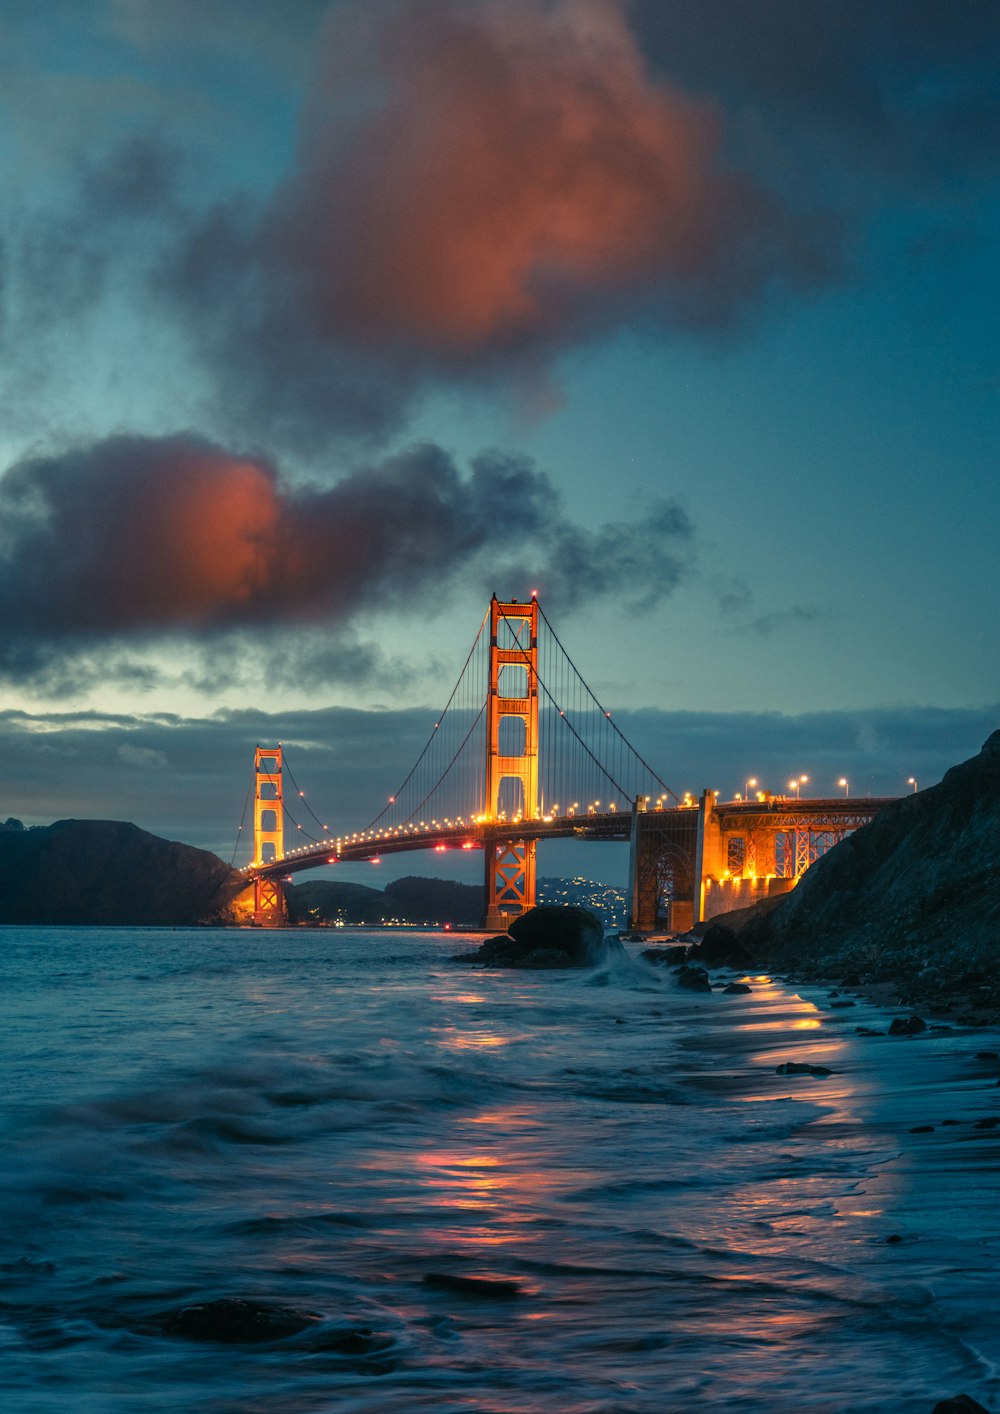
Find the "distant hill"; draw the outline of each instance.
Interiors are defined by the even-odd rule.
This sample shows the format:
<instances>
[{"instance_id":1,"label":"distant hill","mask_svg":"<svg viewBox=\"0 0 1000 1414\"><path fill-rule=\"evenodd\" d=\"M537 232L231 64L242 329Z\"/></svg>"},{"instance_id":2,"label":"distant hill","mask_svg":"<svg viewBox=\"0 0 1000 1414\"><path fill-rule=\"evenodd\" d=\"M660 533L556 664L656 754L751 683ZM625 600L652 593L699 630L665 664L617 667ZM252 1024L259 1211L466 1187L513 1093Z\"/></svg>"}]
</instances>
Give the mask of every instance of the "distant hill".
<instances>
[{"instance_id":1,"label":"distant hill","mask_svg":"<svg viewBox=\"0 0 1000 1414\"><path fill-rule=\"evenodd\" d=\"M483 887L436 879L408 876L387 884L383 892L363 885L330 880L314 880L298 885L285 885L290 922L337 922L359 925L397 921L403 923L478 927L482 919L484 904Z\"/></svg>"},{"instance_id":2,"label":"distant hill","mask_svg":"<svg viewBox=\"0 0 1000 1414\"><path fill-rule=\"evenodd\" d=\"M15 820L0 829L0 923L67 925L186 925L219 920L245 882L214 854L155 836L130 823L95 820L63 820L46 827L19 829Z\"/></svg>"}]
</instances>

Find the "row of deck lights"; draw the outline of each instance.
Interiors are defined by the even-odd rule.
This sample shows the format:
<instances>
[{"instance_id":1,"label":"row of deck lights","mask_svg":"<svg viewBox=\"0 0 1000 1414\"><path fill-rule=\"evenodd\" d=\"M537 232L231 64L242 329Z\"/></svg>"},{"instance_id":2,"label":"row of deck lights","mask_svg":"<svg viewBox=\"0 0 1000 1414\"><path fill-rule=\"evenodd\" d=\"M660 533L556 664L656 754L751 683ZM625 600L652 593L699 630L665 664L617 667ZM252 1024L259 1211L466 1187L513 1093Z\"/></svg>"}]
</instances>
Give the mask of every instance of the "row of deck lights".
<instances>
[{"instance_id":1,"label":"row of deck lights","mask_svg":"<svg viewBox=\"0 0 1000 1414\"><path fill-rule=\"evenodd\" d=\"M412 836L443 828L456 829L489 822L489 817L480 814L468 822L464 816L419 822L378 831L368 830L326 839L288 851L272 863L278 863L335 847L338 856L343 846L388 841L404 836ZM553 823L560 818L573 818L581 807L576 800L567 810L565 816L558 816L559 804L551 806L549 813L539 817L544 823ZM588 815L595 815L602 805L599 799L585 806ZM519 825L525 817L519 812L510 818L510 823ZM619 803L611 802L606 806L609 813L617 813ZM496 822L505 823L509 820L506 812L500 812ZM251 872L255 866L251 864L244 867L243 872ZM337 863L337 856L332 856L327 863ZM473 847L463 844L463 848Z\"/></svg>"},{"instance_id":2,"label":"row of deck lights","mask_svg":"<svg viewBox=\"0 0 1000 1414\"><path fill-rule=\"evenodd\" d=\"M809 775L803 774L788 781L788 789L794 792L796 800L800 798L800 788L808 783L810 779ZM749 778L745 783L745 790L742 796L738 793L733 799L751 801L751 790L757 787L758 783L757 778ZM847 778L842 777L837 780L837 786L843 790L845 799L849 797L849 782ZM907 779L907 784L911 786L914 794L918 789L918 780L912 776ZM762 791L756 791L756 797L757 801L764 801L766 792ZM691 803L690 793L685 793L684 804ZM719 792L715 790L714 794L718 796Z\"/></svg>"},{"instance_id":3,"label":"row of deck lights","mask_svg":"<svg viewBox=\"0 0 1000 1414\"><path fill-rule=\"evenodd\" d=\"M369 830L322 840L311 845L302 846L286 853L276 863L336 847L337 855L329 858L328 863L335 863L343 846L396 839L402 836L411 836L442 828L466 828L468 824L488 823L488 817L481 814L468 823L463 816L413 824L409 824L379 831ZM567 808L564 816L559 816L560 804L553 804L548 814L540 817L544 823L554 823L557 819L574 818L581 806L577 800ZM788 787L799 800L801 787L809 782L809 775L803 774L789 781ZM737 794L733 799L751 801L751 791L758 786L758 778L747 778L743 795ZM691 792L685 792L680 802L681 808L695 808L696 804ZM592 816L599 812L602 801L596 800L585 806L588 815ZM849 797L849 781L842 776L836 784L844 791L845 798ZM918 787L917 778L910 776L907 781L915 794ZM656 808L662 810L667 797L661 794L656 801ZM517 824L522 823L523 815L518 813L511 817L510 823ZM617 802L608 802L607 813L617 813ZM765 791L756 791L756 800L764 801ZM500 812L498 822L507 822L506 812ZM255 866L251 864L244 867L243 872L250 872ZM472 848L470 844L463 844L462 848ZM721 794L717 790L712 793L717 797Z\"/></svg>"}]
</instances>

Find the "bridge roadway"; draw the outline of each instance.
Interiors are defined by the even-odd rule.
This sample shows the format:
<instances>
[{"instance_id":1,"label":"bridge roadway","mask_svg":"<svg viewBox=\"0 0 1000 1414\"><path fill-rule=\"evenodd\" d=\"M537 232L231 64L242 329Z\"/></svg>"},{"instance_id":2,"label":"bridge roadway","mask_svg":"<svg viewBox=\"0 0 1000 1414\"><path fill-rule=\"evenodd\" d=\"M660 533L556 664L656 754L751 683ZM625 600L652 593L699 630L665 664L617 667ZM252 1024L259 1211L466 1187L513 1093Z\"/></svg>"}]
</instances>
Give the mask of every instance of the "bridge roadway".
<instances>
[{"instance_id":1,"label":"bridge roadway","mask_svg":"<svg viewBox=\"0 0 1000 1414\"><path fill-rule=\"evenodd\" d=\"M503 840L572 838L627 841L631 838L632 816L630 810L590 812L518 821L461 821L402 827L328 839L290 851L277 861L246 866L241 872L250 877L286 879L299 872L341 862L369 862L384 855L415 850L480 850ZM762 829L774 832L807 828L813 831L852 830L872 819L892 798L857 798L799 799L777 797L764 801L716 800L712 812L723 832ZM698 802L640 812L662 824L691 822L692 830L699 813Z\"/></svg>"}]
</instances>

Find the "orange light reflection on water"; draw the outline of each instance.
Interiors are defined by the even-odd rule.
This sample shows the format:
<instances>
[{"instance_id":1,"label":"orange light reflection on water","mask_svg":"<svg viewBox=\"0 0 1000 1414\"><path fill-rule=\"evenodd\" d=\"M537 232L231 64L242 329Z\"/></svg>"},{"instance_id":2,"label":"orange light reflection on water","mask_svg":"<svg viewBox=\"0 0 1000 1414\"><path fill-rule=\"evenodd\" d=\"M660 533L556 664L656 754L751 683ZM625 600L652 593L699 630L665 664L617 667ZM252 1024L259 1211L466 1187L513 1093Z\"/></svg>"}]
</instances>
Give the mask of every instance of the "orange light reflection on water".
<instances>
[{"instance_id":1,"label":"orange light reflection on water","mask_svg":"<svg viewBox=\"0 0 1000 1414\"><path fill-rule=\"evenodd\" d=\"M454 1027L438 1028L440 1035L439 1045L452 1050L470 1050L499 1048L510 1043L510 1038L484 1028L479 1030L461 1029Z\"/></svg>"}]
</instances>

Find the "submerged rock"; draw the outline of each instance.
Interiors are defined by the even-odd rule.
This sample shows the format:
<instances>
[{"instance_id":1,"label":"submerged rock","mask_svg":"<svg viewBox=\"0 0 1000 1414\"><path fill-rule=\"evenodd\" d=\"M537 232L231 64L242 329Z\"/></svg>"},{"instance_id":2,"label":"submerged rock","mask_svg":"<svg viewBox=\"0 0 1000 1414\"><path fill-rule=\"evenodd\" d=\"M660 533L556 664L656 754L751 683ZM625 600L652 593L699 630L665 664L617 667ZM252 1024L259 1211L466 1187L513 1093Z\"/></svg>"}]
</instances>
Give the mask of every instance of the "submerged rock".
<instances>
[{"instance_id":1,"label":"submerged rock","mask_svg":"<svg viewBox=\"0 0 1000 1414\"><path fill-rule=\"evenodd\" d=\"M699 967L684 966L677 972L676 979L678 986L689 990L707 992L713 990L707 973L704 969Z\"/></svg>"},{"instance_id":2,"label":"submerged rock","mask_svg":"<svg viewBox=\"0 0 1000 1414\"><path fill-rule=\"evenodd\" d=\"M899 1017L894 1018L890 1024L889 1029L889 1035L912 1035L921 1033L927 1029L926 1023L918 1016L914 1015L907 1018Z\"/></svg>"},{"instance_id":3,"label":"submerged rock","mask_svg":"<svg viewBox=\"0 0 1000 1414\"><path fill-rule=\"evenodd\" d=\"M475 1299L496 1300L511 1300L522 1294L517 1281L493 1278L473 1277L444 1273L431 1272L426 1274L423 1279L425 1285Z\"/></svg>"},{"instance_id":4,"label":"submerged rock","mask_svg":"<svg viewBox=\"0 0 1000 1414\"><path fill-rule=\"evenodd\" d=\"M684 963L688 953L688 945L675 945L664 947L652 947L644 949L639 955L653 966L676 966Z\"/></svg>"},{"instance_id":5,"label":"submerged rock","mask_svg":"<svg viewBox=\"0 0 1000 1414\"><path fill-rule=\"evenodd\" d=\"M807 1075L821 1077L830 1076L833 1072L828 1068L823 1066L797 1062L787 1062L776 1067L776 1073L782 1075Z\"/></svg>"},{"instance_id":6,"label":"submerged rock","mask_svg":"<svg viewBox=\"0 0 1000 1414\"><path fill-rule=\"evenodd\" d=\"M538 969L582 968L596 965L605 954L604 930L600 920L586 908L569 905L540 905L511 922L509 934L487 939L476 952L459 955L453 960L494 967Z\"/></svg>"},{"instance_id":7,"label":"submerged rock","mask_svg":"<svg viewBox=\"0 0 1000 1414\"><path fill-rule=\"evenodd\" d=\"M254 1344L279 1340L295 1335L314 1324L317 1318L286 1307L238 1298L224 1298L183 1307L169 1317L164 1326L166 1334L198 1341L207 1341L228 1344Z\"/></svg>"}]
</instances>

